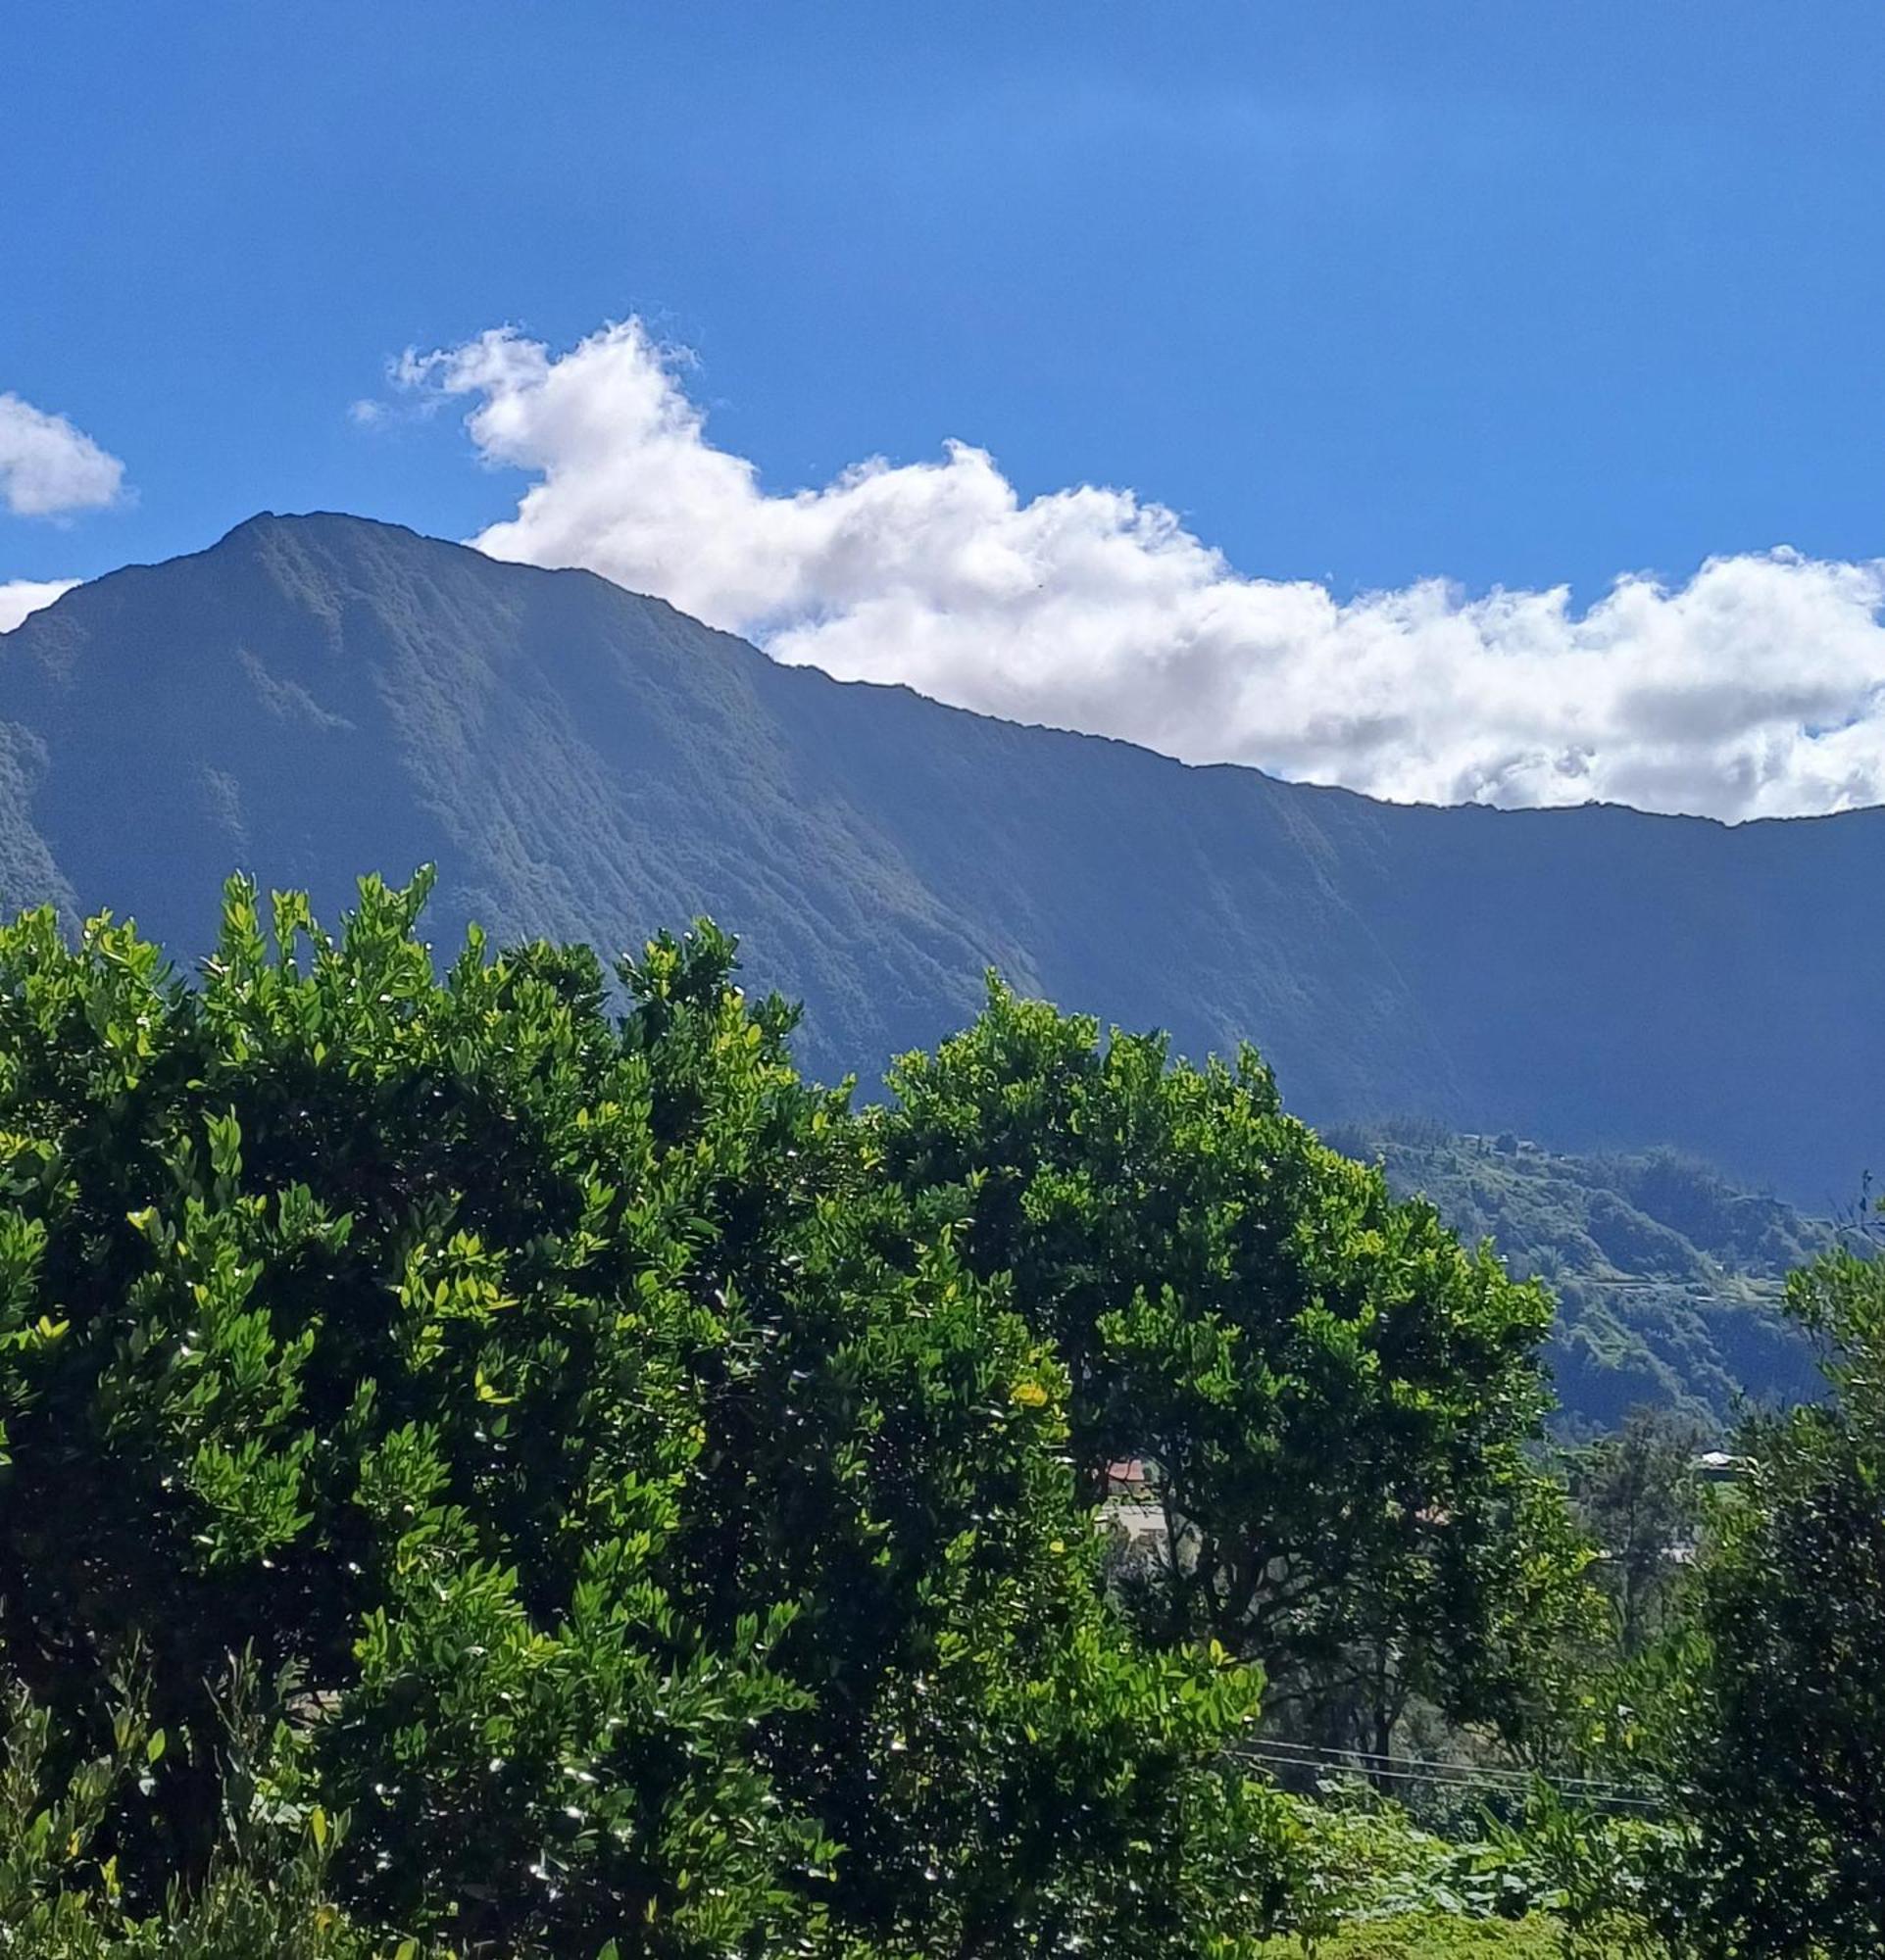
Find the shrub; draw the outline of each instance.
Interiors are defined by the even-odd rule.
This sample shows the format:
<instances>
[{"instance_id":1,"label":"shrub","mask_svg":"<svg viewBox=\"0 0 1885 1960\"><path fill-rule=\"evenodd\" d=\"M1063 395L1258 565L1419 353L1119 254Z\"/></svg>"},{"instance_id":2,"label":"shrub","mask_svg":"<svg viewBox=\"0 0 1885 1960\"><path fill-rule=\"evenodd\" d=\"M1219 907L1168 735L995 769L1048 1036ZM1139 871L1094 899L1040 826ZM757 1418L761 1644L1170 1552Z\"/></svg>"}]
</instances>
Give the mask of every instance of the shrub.
<instances>
[{"instance_id":1,"label":"shrub","mask_svg":"<svg viewBox=\"0 0 1885 1960\"><path fill-rule=\"evenodd\" d=\"M0 934L0 1662L81 1761L111 1754L126 1668L142 1667L163 1753L102 1791L97 1831L127 1917L207 1909L218 1893L233 1760L221 1697L241 1655L305 1814L331 1820L320 1881L362 1927L475 1952L647 1955L1105 1951L1121 1956L1229 1953L1274 1912L1289 1846L1270 1798L1215 1764L1256 1704L1255 1673L1184 1651L1140 1654L1100 1599L1094 1537L1067 1468L1063 1364L941 1228L910 1238L907 1205L876 1176L842 1097L805 1087L786 1056L791 1012L739 995L730 942L708 926L624 964L620 1017L587 952L535 945L492 957L476 934L441 979L417 932L424 880L402 892L369 879L338 940L322 934L299 896L276 896L269 932L252 889L235 883L200 986L183 985L131 928L101 917L69 949L44 911Z\"/></svg>"}]
</instances>

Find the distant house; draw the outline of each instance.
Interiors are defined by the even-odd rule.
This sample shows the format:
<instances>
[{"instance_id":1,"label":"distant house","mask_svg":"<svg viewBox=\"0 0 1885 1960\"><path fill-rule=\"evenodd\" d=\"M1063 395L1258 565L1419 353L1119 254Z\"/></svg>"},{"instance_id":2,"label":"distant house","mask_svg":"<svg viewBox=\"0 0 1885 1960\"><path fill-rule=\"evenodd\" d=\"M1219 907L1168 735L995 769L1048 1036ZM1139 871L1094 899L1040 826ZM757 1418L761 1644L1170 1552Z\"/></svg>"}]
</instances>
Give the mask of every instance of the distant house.
<instances>
[{"instance_id":1,"label":"distant house","mask_svg":"<svg viewBox=\"0 0 1885 1960\"><path fill-rule=\"evenodd\" d=\"M1717 1448L1700 1452L1692 1459L1691 1470L1699 1482L1715 1484L1737 1482L1751 1466L1749 1458Z\"/></svg>"}]
</instances>

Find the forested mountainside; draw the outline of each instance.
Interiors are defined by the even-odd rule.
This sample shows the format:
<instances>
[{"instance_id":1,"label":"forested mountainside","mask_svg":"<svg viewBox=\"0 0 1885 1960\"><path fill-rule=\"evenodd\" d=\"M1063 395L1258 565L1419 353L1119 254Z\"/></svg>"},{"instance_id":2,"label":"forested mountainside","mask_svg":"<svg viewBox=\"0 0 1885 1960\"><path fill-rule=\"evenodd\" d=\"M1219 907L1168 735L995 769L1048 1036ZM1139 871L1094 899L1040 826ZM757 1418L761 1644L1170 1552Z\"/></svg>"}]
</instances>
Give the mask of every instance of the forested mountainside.
<instances>
[{"instance_id":1,"label":"forested mountainside","mask_svg":"<svg viewBox=\"0 0 1885 1960\"><path fill-rule=\"evenodd\" d=\"M1425 1119L1404 1119L1331 1130L1326 1140L1350 1154L1380 1162L1397 1194L1426 1196L1463 1240L1491 1239L1515 1274L1545 1279L1561 1303L1551 1353L1566 1428L1612 1427L1636 1404L1665 1404L1723 1434L1744 1402L1792 1403L1815 1395L1819 1379L1807 1339L1780 1309L1785 1276L1826 1250L1836 1235L1832 1222L1805 1216L1781 1200L1740 1188L1699 1161L1672 1151L1588 1155L1558 1153L1529 1139L1453 1134Z\"/></svg>"},{"instance_id":2,"label":"forested mountainside","mask_svg":"<svg viewBox=\"0 0 1885 1960\"><path fill-rule=\"evenodd\" d=\"M1679 1145L1815 1207L1850 1200L1865 1167L1885 1163L1876 1085L1885 1073L1885 1023L1874 1009L1885 916L1872 898L1885 853L1885 810L1734 827L1612 808L1523 812L1398 808L1230 767L1191 768L1128 745L976 717L897 689L832 682L580 571L539 571L360 518L257 517L198 556L121 571L74 591L0 642L0 901L126 907L181 958L202 951L216 925L206 894L236 864L335 908L361 867L440 866L433 930L582 938L615 950L704 911L746 937L750 979L806 1001L805 1063L873 1084L891 1053L934 1040L972 1014L991 963L1021 987L1130 1027L1163 1026L1193 1055L1257 1041L1295 1108L1320 1122L1416 1108L1456 1129L1546 1135L1570 1148Z\"/></svg>"}]
</instances>

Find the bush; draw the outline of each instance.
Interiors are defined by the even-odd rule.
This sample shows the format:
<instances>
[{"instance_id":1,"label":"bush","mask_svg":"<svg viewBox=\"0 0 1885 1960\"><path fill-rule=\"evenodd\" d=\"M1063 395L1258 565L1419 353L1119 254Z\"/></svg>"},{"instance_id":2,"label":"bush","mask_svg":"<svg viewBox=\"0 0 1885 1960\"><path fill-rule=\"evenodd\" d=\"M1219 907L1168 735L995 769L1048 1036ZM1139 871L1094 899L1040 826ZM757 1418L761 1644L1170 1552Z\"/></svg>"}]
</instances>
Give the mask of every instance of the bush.
<instances>
[{"instance_id":1,"label":"bush","mask_svg":"<svg viewBox=\"0 0 1885 1960\"><path fill-rule=\"evenodd\" d=\"M0 1949L43 1960L238 1960L266 1954L276 1960L373 1960L381 1949L331 1904L326 1888L328 1867L345 1826L291 1798L293 1740L283 1732L265 1735L240 1688L230 1709L230 1770L223 1787L223 1832L199 1887L171 1886L158 1910L143 1916L131 1907L104 1838L127 1795L147 1796L167 1740L130 1701L118 1710L107 1754L57 1771L53 1759L66 1753L45 1710L18 1691L0 1717ZM428 1960L408 1940L399 1960Z\"/></svg>"},{"instance_id":2,"label":"bush","mask_svg":"<svg viewBox=\"0 0 1885 1960\"><path fill-rule=\"evenodd\" d=\"M1255 1673L1185 1650L1141 1654L1100 1599L1095 1538L1067 1468L1064 1367L941 1227L915 1238L838 1097L805 1087L787 1059L788 1009L740 997L728 940L707 926L623 967L620 1018L588 953L534 945L492 958L476 934L442 980L415 929L424 893L369 882L337 942L285 895L266 932L253 890L230 887L219 948L192 988L128 927L97 919L71 950L43 911L0 934L0 1661L73 1762L111 1758L128 1671L140 1670L163 1752L99 1787L96 1838L125 1921L220 1910L235 1758L225 1709L240 1671L303 1826L327 1819L319 1881L363 1929L469 1952L640 1955L1006 1953L1231 1954L1276 1913L1290 1850L1286 1819L1217 1757L1256 1708Z\"/></svg>"},{"instance_id":3,"label":"bush","mask_svg":"<svg viewBox=\"0 0 1885 1960\"><path fill-rule=\"evenodd\" d=\"M1448 1913L1413 1915L1344 1928L1307 1946L1298 1940L1277 1938L1262 1949L1267 1960L1562 1960L1564 1950L1562 1929L1545 1916L1516 1922L1462 1919Z\"/></svg>"}]
</instances>

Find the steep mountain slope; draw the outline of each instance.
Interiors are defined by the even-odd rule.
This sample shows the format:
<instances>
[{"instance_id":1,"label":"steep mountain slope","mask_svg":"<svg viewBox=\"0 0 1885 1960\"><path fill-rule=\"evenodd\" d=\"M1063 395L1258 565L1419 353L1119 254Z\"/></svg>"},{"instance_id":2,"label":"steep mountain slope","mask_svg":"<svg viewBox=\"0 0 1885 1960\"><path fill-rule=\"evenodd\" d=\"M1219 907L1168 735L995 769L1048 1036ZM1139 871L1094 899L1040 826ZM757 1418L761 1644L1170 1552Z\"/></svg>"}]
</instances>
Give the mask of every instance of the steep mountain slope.
<instances>
[{"instance_id":1,"label":"steep mountain slope","mask_svg":"<svg viewBox=\"0 0 1885 1960\"><path fill-rule=\"evenodd\" d=\"M1574 1146L1672 1141L1821 1205L1885 1159L1885 1022L1872 1008L1885 933L1885 811L1734 828L1608 808L1548 812L1400 808L1229 767L1190 768L1120 743L1012 725L772 662L753 648L585 573L512 566L389 525L326 515L254 518L206 553L82 586L0 641L0 899L128 909L182 956L210 938L216 883L234 864L339 904L356 870L439 863L438 936L476 916L497 933L583 936L610 950L706 909L745 936L753 979L806 999L809 1064L874 1075L892 1050L932 1039L974 1009L982 967L1128 1025L1165 1024L1190 1053L1257 1039L1294 1105L1320 1119L1417 1107L1463 1129L1536 1131Z\"/></svg>"},{"instance_id":2,"label":"steep mountain slope","mask_svg":"<svg viewBox=\"0 0 1885 1960\"><path fill-rule=\"evenodd\" d=\"M1705 1425L1726 1426L1742 1397L1785 1402L1811 1398L1822 1388L1808 1340L1780 1309L1784 1277L1833 1243L1835 1228L1775 1199L1736 1187L1700 1162L1667 1150L1595 1156L1559 1153L1514 1136L1460 1136L1424 1119L1331 1128L1326 1140L1349 1154L1380 1162L1396 1192L1426 1196L1452 1227L1469 1242L1490 1238L1515 1273L1545 1279L1561 1303L1552 1355L1567 1425L1614 1427L1637 1402L1678 1407Z\"/></svg>"}]
</instances>

